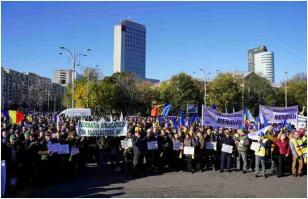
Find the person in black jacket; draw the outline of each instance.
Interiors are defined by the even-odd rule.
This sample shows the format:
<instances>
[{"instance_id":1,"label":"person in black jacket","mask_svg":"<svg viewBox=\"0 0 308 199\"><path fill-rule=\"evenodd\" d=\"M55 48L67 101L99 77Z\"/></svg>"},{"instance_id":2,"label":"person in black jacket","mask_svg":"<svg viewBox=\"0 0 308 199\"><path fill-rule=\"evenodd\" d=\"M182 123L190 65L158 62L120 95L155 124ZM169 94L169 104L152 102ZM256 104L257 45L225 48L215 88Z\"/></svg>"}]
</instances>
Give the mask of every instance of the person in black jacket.
<instances>
[{"instance_id":1,"label":"person in black jacket","mask_svg":"<svg viewBox=\"0 0 308 199\"><path fill-rule=\"evenodd\" d=\"M135 170L138 171L142 165L141 166L141 161L143 156L144 148L144 142L142 137L141 136L141 129L139 127L135 127L135 134L132 139L133 145L133 152L134 156L133 161L133 165Z\"/></svg>"},{"instance_id":2,"label":"person in black jacket","mask_svg":"<svg viewBox=\"0 0 308 199\"><path fill-rule=\"evenodd\" d=\"M225 158L227 161L227 169L230 173L231 172L230 168L232 153L224 152L222 150L221 154L221 158L220 173L222 173L224 169L225 162ZM221 145L222 147L225 143L225 145L229 145L233 147L235 146L235 144L234 140L231 135L231 132L229 130L225 130L224 133L225 135L226 136L221 139Z\"/></svg>"}]
</instances>

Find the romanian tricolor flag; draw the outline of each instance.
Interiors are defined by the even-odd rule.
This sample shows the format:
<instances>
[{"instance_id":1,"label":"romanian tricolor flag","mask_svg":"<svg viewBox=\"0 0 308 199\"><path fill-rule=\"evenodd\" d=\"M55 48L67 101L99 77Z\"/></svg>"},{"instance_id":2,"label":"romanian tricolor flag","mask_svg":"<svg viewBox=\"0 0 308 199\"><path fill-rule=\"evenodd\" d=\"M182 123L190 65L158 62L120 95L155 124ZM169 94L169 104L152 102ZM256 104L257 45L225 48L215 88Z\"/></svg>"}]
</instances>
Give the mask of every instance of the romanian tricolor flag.
<instances>
[{"instance_id":1,"label":"romanian tricolor flag","mask_svg":"<svg viewBox=\"0 0 308 199\"><path fill-rule=\"evenodd\" d=\"M13 110L6 110L2 111L2 114L9 120L11 124L19 124L24 118L24 114L21 112Z\"/></svg>"}]
</instances>

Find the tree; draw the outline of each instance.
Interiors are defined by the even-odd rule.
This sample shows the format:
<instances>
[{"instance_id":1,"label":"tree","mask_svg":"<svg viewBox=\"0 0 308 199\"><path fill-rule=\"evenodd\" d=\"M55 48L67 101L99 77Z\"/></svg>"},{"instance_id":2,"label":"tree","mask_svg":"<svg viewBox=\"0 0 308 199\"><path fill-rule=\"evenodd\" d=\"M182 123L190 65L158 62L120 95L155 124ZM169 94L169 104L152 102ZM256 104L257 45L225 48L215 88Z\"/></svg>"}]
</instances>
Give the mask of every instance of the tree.
<instances>
[{"instance_id":1,"label":"tree","mask_svg":"<svg viewBox=\"0 0 308 199\"><path fill-rule=\"evenodd\" d=\"M140 80L142 81L136 81L136 90L138 95L137 100L137 102L136 111L143 114L144 115L148 115L150 112L152 106L152 102L158 99L159 95L159 94L158 90L155 87L154 88L152 83L145 81Z\"/></svg>"},{"instance_id":2,"label":"tree","mask_svg":"<svg viewBox=\"0 0 308 199\"><path fill-rule=\"evenodd\" d=\"M235 78L234 78L232 74L226 73L225 74L221 73L211 82L207 91L207 104L208 106L214 104L216 105L217 109L218 110L224 112L225 112L225 109L232 110L233 108L236 110L240 110L241 108L241 93L240 80Z\"/></svg>"},{"instance_id":3,"label":"tree","mask_svg":"<svg viewBox=\"0 0 308 199\"><path fill-rule=\"evenodd\" d=\"M294 75L288 82L287 80L287 98L288 102L287 105L290 106L298 105L299 106L299 110L302 110L307 103L307 79L306 74L302 73ZM276 105L279 106L285 106L285 82L282 82L280 87L278 90L277 101Z\"/></svg>"},{"instance_id":4,"label":"tree","mask_svg":"<svg viewBox=\"0 0 308 199\"><path fill-rule=\"evenodd\" d=\"M173 111L177 111L176 112L180 109L185 110L186 108L186 104L189 103L193 103L202 104L202 90L200 90L200 82L195 80L190 76L184 73L180 73L180 74L174 76L168 81L164 82L159 86L160 98L161 99L158 99L160 103L164 103L169 102L173 107Z\"/></svg>"},{"instance_id":5,"label":"tree","mask_svg":"<svg viewBox=\"0 0 308 199\"><path fill-rule=\"evenodd\" d=\"M254 73L250 73L249 75L245 77L244 82L244 107L248 108L251 112L254 115L258 115L259 111L259 104L263 105L274 106L276 103L277 90L273 88L268 80Z\"/></svg>"}]
</instances>

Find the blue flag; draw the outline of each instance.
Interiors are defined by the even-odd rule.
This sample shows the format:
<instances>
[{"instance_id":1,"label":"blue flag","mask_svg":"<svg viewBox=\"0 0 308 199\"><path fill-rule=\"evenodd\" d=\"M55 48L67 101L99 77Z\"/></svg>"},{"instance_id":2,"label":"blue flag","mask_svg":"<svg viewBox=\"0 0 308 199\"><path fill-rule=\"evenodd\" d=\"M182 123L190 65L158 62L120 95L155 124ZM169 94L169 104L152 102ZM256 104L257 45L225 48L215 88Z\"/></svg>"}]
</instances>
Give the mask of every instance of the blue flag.
<instances>
[{"instance_id":1,"label":"blue flag","mask_svg":"<svg viewBox=\"0 0 308 199\"><path fill-rule=\"evenodd\" d=\"M161 115L162 115L166 118L167 117L172 106L171 104L166 103L164 109L162 111Z\"/></svg>"},{"instance_id":2,"label":"blue flag","mask_svg":"<svg viewBox=\"0 0 308 199\"><path fill-rule=\"evenodd\" d=\"M171 118L173 125L176 130L178 129L178 124L176 119L173 115Z\"/></svg>"},{"instance_id":3,"label":"blue flag","mask_svg":"<svg viewBox=\"0 0 308 199\"><path fill-rule=\"evenodd\" d=\"M259 130L261 126L261 124L259 116L256 118L257 122L257 130Z\"/></svg>"},{"instance_id":4,"label":"blue flag","mask_svg":"<svg viewBox=\"0 0 308 199\"><path fill-rule=\"evenodd\" d=\"M189 119L188 123L188 127L189 126L194 122L196 118L196 114L195 114Z\"/></svg>"},{"instance_id":5,"label":"blue flag","mask_svg":"<svg viewBox=\"0 0 308 199\"><path fill-rule=\"evenodd\" d=\"M180 122L181 126L185 126L185 119L184 115L182 111L180 111Z\"/></svg>"},{"instance_id":6,"label":"blue flag","mask_svg":"<svg viewBox=\"0 0 308 199\"><path fill-rule=\"evenodd\" d=\"M159 122L160 127L162 127L162 120L161 116L157 116L157 118Z\"/></svg>"},{"instance_id":7,"label":"blue flag","mask_svg":"<svg viewBox=\"0 0 308 199\"><path fill-rule=\"evenodd\" d=\"M9 114L7 110L3 110L2 113L4 116L4 118L5 116L7 120L11 119L9 118Z\"/></svg>"},{"instance_id":8,"label":"blue flag","mask_svg":"<svg viewBox=\"0 0 308 199\"><path fill-rule=\"evenodd\" d=\"M57 114L54 114L53 117L53 122L56 123L57 121Z\"/></svg>"},{"instance_id":9,"label":"blue flag","mask_svg":"<svg viewBox=\"0 0 308 199\"><path fill-rule=\"evenodd\" d=\"M211 108L214 110L216 110L216 105L214 104L212 104Z\"/></svg>"}]
</instances>

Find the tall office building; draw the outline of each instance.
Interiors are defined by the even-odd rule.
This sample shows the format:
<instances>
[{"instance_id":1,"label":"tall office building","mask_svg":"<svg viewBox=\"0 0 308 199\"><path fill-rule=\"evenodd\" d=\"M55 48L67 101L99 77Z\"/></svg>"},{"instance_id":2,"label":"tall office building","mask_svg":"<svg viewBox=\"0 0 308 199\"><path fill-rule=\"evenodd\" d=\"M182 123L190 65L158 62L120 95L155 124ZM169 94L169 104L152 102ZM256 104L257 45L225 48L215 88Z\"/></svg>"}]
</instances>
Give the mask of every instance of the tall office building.
<instances>
[{"instance_id":1,"label":"tall office building","mask_svg":"<svg viewBox=\"0 0 308 199\"><path fill-rule=\"evenodd\" d=\"M129 20L125 20L120 23L114 26L114 65L113 72L131 72L135 76L142 79L145 79L145 74L146 52L146 29L144 25L136 23Z\"/></svg>"},{"instance_id":2,"label":"tall office building","mask_svg":"<svg viewBox=\"0 0 308 199\"><path fill-rule=\"evenodd\" d=\"M255 66L254 55L258 53L265 52L267 52L267 48L266 46L263 46L259 47L251 49L248 50L248 72L253 72L255 71L255 67L253 66Z\"/></svg>"},{"instance_id":3,"label":"tall office building","mask_svg":"<svg viewBox=\"0 0 308 199\"><path fill-rule=\"evenodd\" d=\"M254 72L267 79L270 83L274 83L274 53L270 52L262 52L254 55Z\"/></svg>"}]
</instances>

